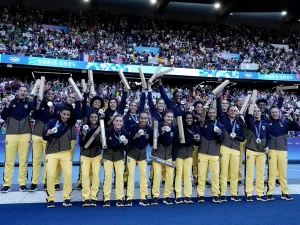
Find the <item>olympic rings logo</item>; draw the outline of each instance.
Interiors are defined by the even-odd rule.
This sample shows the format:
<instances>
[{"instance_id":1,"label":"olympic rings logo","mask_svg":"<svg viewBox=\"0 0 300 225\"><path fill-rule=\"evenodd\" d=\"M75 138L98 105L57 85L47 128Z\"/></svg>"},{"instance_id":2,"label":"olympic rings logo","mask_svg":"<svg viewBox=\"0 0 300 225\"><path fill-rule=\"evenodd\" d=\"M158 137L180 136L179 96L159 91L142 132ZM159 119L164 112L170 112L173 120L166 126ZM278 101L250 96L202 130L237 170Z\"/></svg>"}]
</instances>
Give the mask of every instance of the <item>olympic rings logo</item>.
<instances>
[{"instance_id":1,"label":"olympic rings logo","mask_svg":"<svg viewBox=\"0 0 300 225\"><path fill-rule=\"evenodd\" d=\"M9 59L10 61L15 63L20 62L21 59L17 57L10 57Z\"/></svg>"}]
</instances>

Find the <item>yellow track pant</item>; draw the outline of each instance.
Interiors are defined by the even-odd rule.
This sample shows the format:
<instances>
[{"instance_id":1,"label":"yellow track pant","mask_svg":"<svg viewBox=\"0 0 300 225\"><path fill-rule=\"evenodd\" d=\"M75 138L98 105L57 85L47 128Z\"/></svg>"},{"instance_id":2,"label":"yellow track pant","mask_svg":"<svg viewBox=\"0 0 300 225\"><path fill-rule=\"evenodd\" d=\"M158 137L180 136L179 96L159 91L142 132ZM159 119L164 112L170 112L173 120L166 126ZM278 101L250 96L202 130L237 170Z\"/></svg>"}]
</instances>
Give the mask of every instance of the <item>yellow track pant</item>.
<instances>
[{"instance_id":1,"label":"yellow track pant","mask_svg":"<svg viewBox=\"0 0 300 225\"><path fill-rule=\"evenodd\" d=\"M153 181L154 173L153 165L151 165L149 179ZM165 181L166 179L166 171L164 167L162 170L162 181Z\"/></svg>"},{"instance_id":2,"label":"yellow track pant","mask_svg":"<svg viewBox=\"0 0 300 225\"><path fill-rule=\"evenodd\" d=\"M237 196L238 194L237 185L238 187L238 175L239 171L240 155L240 151L235 150L221 145L220 152L221 153L220 162L221 167L220 172L220 186L221 196L225 196L227 191L227 184L228 174L229 164L230 166L230 183L231 195L233 196Z\"/></svg>"},{"instance_id":3,"label":"yellow track pant","mask_svg":"<svg viewBox=\"0 0 300 225\"><path fill-rule=\"evenodd\" d=\"M204 196L206 179L207 177L207 172L209 168L209 170L211 175L212 185L212 190L213 196L219 196L220 192L219 185L219 181L220 167L219 156L213 156L205 154L199 153L198 156L198 183L197 190L198 196Z\"/></svg>"},{"instance_id":4,"label":"yellow track pant","mask_svg":"<svg viewBox=\"0 0 300 225\"><path fill-rule=\"evenodd\" d=\"M242 167L243 165L243 161L245 158L245 148L247 140L244 140L246 141L240 143L240 161L239 168L238 181L242 181L243 177L243 171ZM229 164L228 175L228 180L229 182L231 178L230 177L230 166Z\"/></svg>"},{"instance_id":5,"label":"yellow track pant","mask_svg":"<svg viewBox=\"0 0 300 225\"><path fill-rule=\"evenodd\" d=\"M256 188L257 196L263 196L264 194L264 183L265 175L264 177L265 172L266 154L261 152L257 152L247 149L246 152L246 175L245 192L247 196L252 196L253 189L254 173L254 166L256 166Z\"/></svg>"},{"instance_id":6,"label":"yellow track pant","mask_svg":"<svg viewBox=\"0 0 300 225\"><path fill-rule=\"evenodd\" d=\"M61 173L62 169L60 165L58 164L56 169L55 178L55 182L56 186L58 184L60 184ZM72 161L73 161L76 147L76 142L77 141L73 140L71 142L71 148L70 152Z\"/></svg>"},{"instance_id":7,"label":"yellow track pant","mask_svg":"<svg viewBox=\"0 0 300 225\"><path fill-rule=\"evenodd\" d=\"M42 137L34 135L32 135L33 151L33 166L32 179L31 183L36 185L39 184L40 175L42 159L42 158L44 154L44 159L45 157L46 143L48 142L44 141ZM46 174L45 163L44 163L43 182L44 185L46 181Z\"/></svg>"},{"instance_id":8,"label":"yellow track pant","mask_svg":"<svg viewBox=\"0 0 300 225\"><path fill-rule=\"evenodd\" d=\"M80 161L81 161L82 181L82 195L85 201L86 200L98 200L97 194L98 195L100 183L100 172L102 157L100 154L99 156L92 158L84 156L81 156ZM93 172L93 176L91 180L90 179L90 173L91 169ZM92 182L92 186L90 188L90 182Z\"/></svg>"},{"instance_id":9,"label":"yellow track pant","mask_svg":"<svg viewBox=\"0 0 300 225\"><path fill-rule=\"evenodd\" d=\"M127 156L128 179L127 194L127 200L133 200L135 187L134 186L135 181L134 183L136 165L138 165L138 167L140 171L140 199L143 200L148 196L148 192L147 175L147 162L146 160L138 161L132 158Z\"/></svg>"},{"instance_id":10,"label":"yellow track pant","mask_svg":"<svg viewBox=\"0 0 300 225\"><path fill-rule=\"evenodd\" d=\"M272 195L274 191L275 185L275 181L277 177L277 171L279 175L280 184L282 192L282 194L289 194L289 192L287 184L287 164L288 162L287 151L270 150L268 153L268 168L269 172L268 189L267 195Z\"/></svg>"},{"instance_id":11,"label":"yellow track pant","mask_svg":"<svg viewBox=\"0 0 300 225\"><path fill-rule=\"evenodd\" d=\"M19 135L6 135L5 159L4 176L4 186L8 186L10 187L12 183L14 171L14 164L16 159L16 155L18 151L19 167L19 171L18 182L20 186L27 185L28 173L28 159L30 143L30 134L21 134Z\"/></svg>"},{"instance_id":12,"label":"yellow track pant","mask_svg":"<svg viewBox=\"0 0 300 225\"><path fill-rule=\"evenodd\" d=\"M103 191L104 197L104 201L108 201L111 199L112 183L112 179L113 169L115 169L116 181L116 185L115 189L116 193L116 200L122 200L124 197L124 182L123 178L124 168L124 160L120 160L115 162L108 160L105 159L103 160L105 176L104 183Z\"/></svg>"},{"instance_id":13,"label":"yellow track pant","mask_svg":"<svg viewBox=\"0 0 300 225\"><path fill-rule=\"evenodd\" d=\"M175 184L175 188L176 198L181 198L182 196L182 176L184 180L184 197L188 197L190 198L192 194L192 186L191 173L193 162L193 158L182 159L178 158L176 160L176 171Z\"/></svg>"},{"instance_id":14,"label":"yellow track pant","mask_svg":"<svg viewBox=\"0 0 300 225\"><path fill-rule=\"evenodd\" d=\"M156 162L153 162L152 164L154 172L154 176L153 183L152 192L153 198L159 198L160 194L160 189L161 177L163 168L165 168L166 173L166 177L164 191L164 198L170 197L171 193L172 193L174 176L173 177L174 169L174 168L167 166L165 166ZM172 162L171 158L170 160L168 160L166 161ZM182 180L182 175L181 178Z\"/></svg>"},{"instance_id":15,"label":"yellow track pant","mask_svg":"<svg viewBox=\"0 0 300 225\"><path fill-rule=\"evenodd\" d=\"M55 201L55 185L56 169L58 165L59 164L62 170L64 179L63 192L63 199L65 200L69 200L71 199L72 187L72 161L71 152L69 151L62 151L64 152L60 152L46 155L46 159L47 181L47 191L46 191L48 196L47 201Z\"/></svg>"},{"instance_id":16,"label":"yellow track pant","mask_svg":"<svg viewBox=\"0 0 300 225\"><path fill-rule=\"evenodd\" d=\"M193 146L194 148L192 156L193 161L192 164L192 170L194 181L195 182L197 182L198 174L198 150L199 146Z\"/></svg>"}]
</instances>

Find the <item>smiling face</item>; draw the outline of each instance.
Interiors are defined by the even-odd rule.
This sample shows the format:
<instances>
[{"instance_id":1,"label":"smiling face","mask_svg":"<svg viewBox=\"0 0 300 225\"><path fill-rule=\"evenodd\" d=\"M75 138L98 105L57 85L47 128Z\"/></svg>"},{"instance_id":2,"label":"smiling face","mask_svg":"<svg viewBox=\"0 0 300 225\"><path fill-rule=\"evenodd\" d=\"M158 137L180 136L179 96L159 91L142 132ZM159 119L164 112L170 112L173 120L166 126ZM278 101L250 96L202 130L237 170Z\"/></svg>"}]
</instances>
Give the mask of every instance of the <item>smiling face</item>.
<instances>
[{"instance_id":1,"label":"smiling face","mask_svg":"<svg viewBox=\"0 0 300 225\"><path fill-rule=\"evenodd\" d=\"M116 130L120 130L123 126L123 117L121 116L115 116L113 121L113 125Z\"/></svg>"},{"instance_id":2,"label":"smiling face","mask_svg":"<svg viewBox=\"0 0 300 225\"><path fill-rule=\"evenodd\" d=\"M148 123L148 117L147 113L141 113L139 117L139 120L140 126L145 127Z\"/></svg>"},{"instance_id":3,"label":"smiling face","mask_svg":"<svg viewBox=\"0 0 300 225\"><path fill-rule=\"evenodd\" d=\"M174 117L174 114L171 112L170 112L166 113L166 115L164 117L164 121L169 125L171 125L173 121Z\"/></svg>"},{"instance_id":4,"label":"smiling face","mask_svg":"<svg viewBox=\"0 0 300 225\"><path fill-rule=\"evenodd\" d=\"M275 120L278 120L280 117L279 109L277 108L272 108L270 113L272 118Z\"/></svg>"},{"instance_id":5,"label":"smiling face","mask_svg":"<svg viewBox=\"0 0 300 225\"><path fill-rule=\"evenodd\" d=\"M129 106L130 113L135 114L137 111L137 103L135 102L131 102Z\"/></svg>"},{"instance_id":6,"label":"smiling face","mask_svg":"<svg viewBox=\"0 0 300 225\"><path fill-rule=\"evenodd\" d=\"M99 119L98 118L97 114L93 113L92 113L89 118L90 124L95 125L96 125Z\"/></svg>"},{"instance_id":7,"label":"smiling face","mask_svg":"<svg viewBox=\"0 0 300 225\"><path fill-rule=\"evenodd\" d=\"M48 101L52 101L54 97L54 92L52 90L48 90L46 94L46 98Z\"/></svg>"},{"instance_id":8,"label":"smiling face","mask_svg":"<svg viewBox=\"0 0 300 225\"><path fill-rule=\"evenodd\" d=\"M73 93L69 93L68 97L67 98L67 103L71 105L74 103L75 103L75 94Z\"/></svg>"},{"instance_id":9,"label":"smiling face","mask_svg":"<svg viewBox=\"0 0 300 225\"><path fill-rule=\"evenodd\" d=\"M92 107L96 109L100 109L101 107L101 101L97 99L97 100L94 101Z\"/></svg>"},{"instance_id":10,"label":"smiling face","mask_svg":"<svg viewBox=\"0 0 300 225\"><path fill-rule=\"evenodd\" d=\"M202 113L203 109L203 105L200 103L198 103L195 108L196 113L200 115Z\"/></svg>"},{"instance_id":11,"label":"smiling face","mask_svg":"<svg viewBox=\"0 0 300 225\"><path fill-rule=\"evenodd\" d=\"M162 112L165 108L165 103L163 99L159 99L156 104L156 106L158 110L158 111Z\"/></svg>"},{"instance_id":12,"label":"smiling face","mask_svg":"<svg viewBox=\"0 0 300 225\"><path fill-rule=\"evenodd\" d=\"M182 93L178 91L177 91L174 97L174 101L179 104L181 103L182 97Z\"/></svg>"},{"instance_id":13,"label":"smiling face","mask_svg":"<svg viewBox=\"0 0 300 225\"><path fill-rule=\"evenodd\" d=\"M117 103L115 99L113 99L109 101L109 106L112 111L116 110L117 106Z\"/></svg>"},{"instance_id":14,"label":"smiling face","mask_svg":"<svg viewBox=\"0 0 300 225\"><path fill-rule=\"evenodd\" d=\"M193 124L193 118L192 114L187 114L186 117L186 123L189 127L190 126Z\"/></svg>"},{"instance_id":15,"label":"smiling face","mask_svg":"<svg viewBox=\"0 0 300 225\"><path fill-rule=\"evenodd\" d=\"M23 99L27 98L28 91L26 87L20 87L18 91L18 93L19 99Z\"/></svg>"},{"instance_id":16,"label":"smiling face","mask_svg":"<svg viewBox=\"0 0 300 225\"><path fill-rule=\"evenodd\" d=\"M243 98L239 97L241 98L238 98L237 102L237 106L240 108L242 108L242 107L244 103L244 102Z\"/></svg>"},{"instance_id":17,"label":"smiling face","mask_svg":"<svg viewBox=\"0 0 300 225\"><path fill-rule=\"evenodd\" d=\"M253 117L256 119L260 119L261 117L261 111L259 107L255 107L253 111Z\"/></svg>"},{"instance_id":18,"label":"smiling face","mask_svg":"<svg viewBox=\"0 0 300 225\"><path fill-rule=\"evenodd\" d=\"M209 120L210 120L214 121L216 118L217 113L216 115L216 109L212 108L211 109L210 108L208 112L208 116Z\"/></svg>"},{"instance_id":19,"label":"smiling face","mask_svg":"<svg viewBox=\"0 0 300 225\"><path fill-rule=\"evenodd\" d=\"M222 110L226 112L229 106L229 102L226 100L222 100L221 104L222 106Z\"/></svg>"},{"instance_id":20,"label":"smiling face","mask_svg":"<svg viewBox=\"0 0 300 225\"><path fill-rule=\"evenodd\" d=\"M232 106L228 108L227 113L230 118L233 119L235 118L237 114L237 110L235 106Z\"/></svg>"},{"instance_id":21,"label":"smiling face","mask_svg":"<svg viewBox=\"0 0 300 225\"><path fill-rule=\"evenodd\" d=\"M60 117L62 121L62 122L66 123L69 119L71 115L71 112L68 110L65 109L60 112Z\"/></svg>"}]
</instances>

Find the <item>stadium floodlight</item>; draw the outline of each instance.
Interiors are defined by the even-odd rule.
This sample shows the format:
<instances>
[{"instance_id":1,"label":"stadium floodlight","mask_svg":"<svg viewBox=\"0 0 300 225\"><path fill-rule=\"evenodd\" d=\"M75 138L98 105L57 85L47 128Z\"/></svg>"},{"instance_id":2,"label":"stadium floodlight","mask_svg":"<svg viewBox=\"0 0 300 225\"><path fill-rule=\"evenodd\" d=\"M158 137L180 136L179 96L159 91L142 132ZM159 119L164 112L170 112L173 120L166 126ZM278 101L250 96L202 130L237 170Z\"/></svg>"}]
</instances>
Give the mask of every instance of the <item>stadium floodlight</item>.
<instances>
[{"instance_id":1,"label":"stadium floodlight","mask_svg":"<svg viewBox=\"0 0 300 225\"><path fill-rule=\"evenodd\" d=\"M85 2L89 2L89 0L82 0Z\"/></svg>"},{"instance_id":2,"label":"stadium floodlight","mask_svg":"<svg viewBox=\"0 0 300 225\"><path fill-rule=\"evenodd\" d=\"M284 16L288 13L286 11L282 11L281 14L282 15Z\"/></svg>"},{"instance_id":3,"label":"stadium floodlight","mask_svg":"<svg viewBox=\"0 0 300 225\"><path fill-rule=\"evenodd\" d=\"M219 3L215 3L214 6L217 10L218 9L221 7L221 4Z\"/></svg>"},{"instance_id":4,"label":"stadium floodlight","mask_svg":"<svg viewBox=\"0 0 300 225\"><path fill-rule=\"evenodd\" d=\"M231 17L233 14L234 13L230 13Z\"/></svg>"},{"instance_id":5,"label":"stadium floodlight","mask_svg":"<svg viewBox=\"0 0 300 225\"><path fill-rule=\"evenodd\" d=\"M300 22L300 19L297 20Z\"/></svg>"},{"instance_id":6,"label":"stadium floodlight","mask_svg":"<svg viewBox=\"0 0 300 225\"><path fill-rule=\"evenodd\" d=\"M150 0L151 4L156 4L156 0Z\"/></svg>"}]
</instances>

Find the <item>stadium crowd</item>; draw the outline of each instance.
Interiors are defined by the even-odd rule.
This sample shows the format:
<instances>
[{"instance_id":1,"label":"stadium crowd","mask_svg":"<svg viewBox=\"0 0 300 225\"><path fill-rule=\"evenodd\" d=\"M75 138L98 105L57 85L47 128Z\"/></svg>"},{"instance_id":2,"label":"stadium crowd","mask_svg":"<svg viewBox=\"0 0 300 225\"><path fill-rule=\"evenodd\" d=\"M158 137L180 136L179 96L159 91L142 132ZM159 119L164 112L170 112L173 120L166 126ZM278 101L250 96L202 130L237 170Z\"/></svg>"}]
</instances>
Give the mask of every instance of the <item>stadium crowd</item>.
<instances>
[{"instance_id":1,"label":"stadium crowd","mask_svg":"<svg viewBox=\"0 0 300 225\"><path fill-rule=\"evenodd\" d=\"M214 88L212 86L204 85L198 86L182 88L183 98L186 107L189 108L196 101L200 101L204 103L208 103L214 98L211 92ZM0 114L8 97L13 99L20 86L26 86L30 91L33 87L34 83L33 81L29 82L25 80L21 80L18 78L2 78L0 81L0 92L1 96L0 107ZM105 101L105 108L107 108L108 101L112 98L115 98L121 101L121 99L123 88L120 83L108 83L96 84L96 89L97 95L102 97ZM294 90L289 92L285 92L285 99L282 108L282 112L285 113L293 114L296 121L300 124L300 98ZM47 89L52 88L54 91L55 97L53 101L54 104L60 104L65 102L69 92L72 92L72 88L68 82L65 82L58 80L47 81ZM222 99L231 102L237 102L237 99L241 97L245 99L249 90L236 88L228 88L223 94ZM269 105L273 105L277 103L280 94L274 89L266 89L264 90L259 90L258 98L266 99ZM131 83L131 89L126 101L127 105L125 112L127 112L129 105L128 103L134 99L138 103L142 92L139 84ZM175 87L165 86L166 92L170 99L175 89L182 87ZM159 99L160 95L158 88L153 88L153 92L152 92L154 103ZM4 120L0 119L0 130L1 134L5 134L7 125ZM300 132L291 132L289 136L296 137L300 137ZM77 121L77 133L79 132L79 128L81 124L81 121ZM77 81L77 85L81 91L82 89L81 83ZM29 96L29 100L33 100L33 96ZM146 101L146 111L149 107Z\"/></svg>"},{"instance_id":2,"label":"stadium crowd","mask_svg":"<svg viewBox=\"0 0 300 225\"><path fill-rule=\"evenodd\" d=\"M259 70L293 73L299 73L299 51L300 45L299 34L290 32L284 35L274 31L259 28L226 24L219 24L208 22L185 23L177 21L162 21L115 14L96 10L92 12L81 11L74 13L63 11L56 13L33 8L11 7L0 8L0 53L40 55L70 59L79 59L80 54L91 55L93 59L105 62L128 63L148 63L153 64L162 63L168 65L203 68L204 69L240 69L240 63L254 63L259 65ZM160 48L159 54L135 51L135 47L145 47ZM68 31L43 28L42 24L58 25L68 27ZM223 53L240 54L240 61L235 57L224 59ZM283 44L289 46L289 50L272 46L272 44Z\"/></svg>"}]
</instances>

